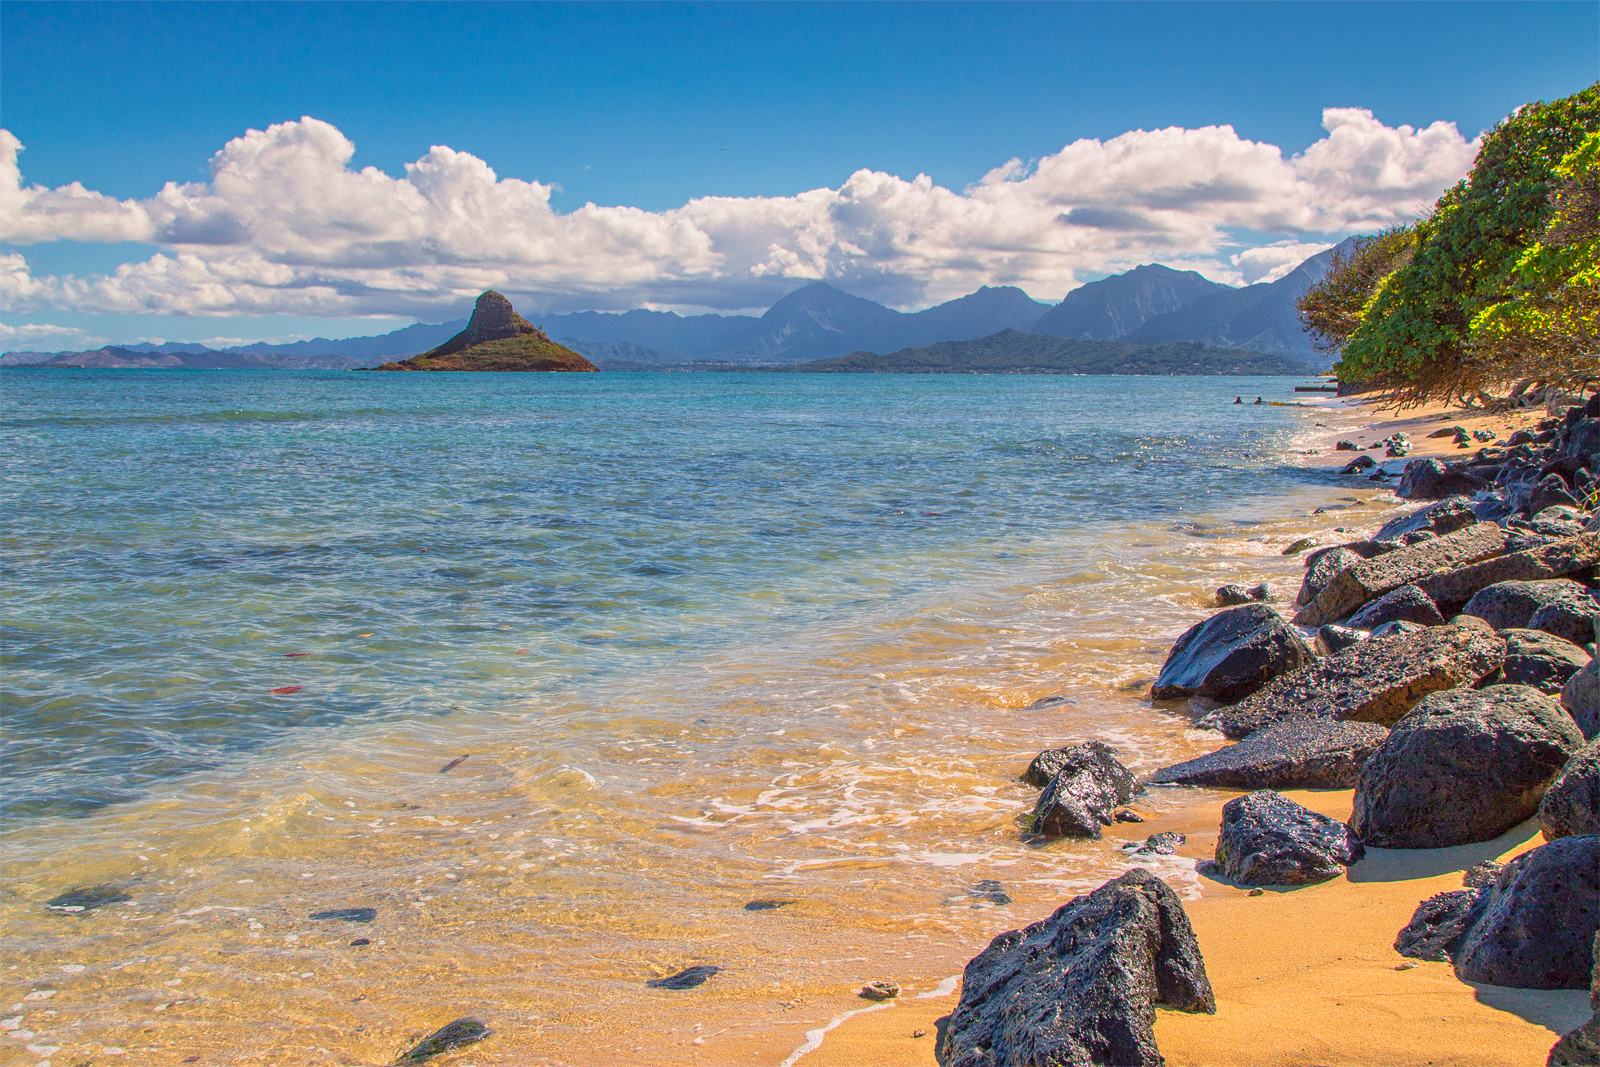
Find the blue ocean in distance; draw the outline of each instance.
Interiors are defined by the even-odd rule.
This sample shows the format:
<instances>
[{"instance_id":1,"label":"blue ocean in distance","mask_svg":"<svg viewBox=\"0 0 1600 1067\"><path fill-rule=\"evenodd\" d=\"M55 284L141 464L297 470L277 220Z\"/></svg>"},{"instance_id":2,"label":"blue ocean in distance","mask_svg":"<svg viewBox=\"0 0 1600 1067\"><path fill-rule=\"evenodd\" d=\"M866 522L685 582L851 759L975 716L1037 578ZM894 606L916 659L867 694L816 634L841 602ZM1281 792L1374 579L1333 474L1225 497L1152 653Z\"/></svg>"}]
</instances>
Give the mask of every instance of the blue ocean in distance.
<instances>
[{"instance_id":1,"label":"blue ocean in distance","mask_svg":"<svg viewBox=\"0 0 1600 1067\"><path fill-rule=\"evenodd\" d=\"M5 738L0 800L7 819L76 816L140 796L154 782L225 764L237 754L296 735L384 717L426 717L581 690L610 675L643 676L743 641L797 641L820 624L878 612L979 574L1002 578L1008 561L1036 540L1226 510L1319 477L1284 462L1283 453L1306 419L1294 409L1249 403L1258 393L1285 394L1286 379L734 374L467 375L55 370L6 372L0 382L5 458ZM271 694L297 684L315 698ZM303 666L294 652L324 652Z\"/></svg>"}]
</instances>

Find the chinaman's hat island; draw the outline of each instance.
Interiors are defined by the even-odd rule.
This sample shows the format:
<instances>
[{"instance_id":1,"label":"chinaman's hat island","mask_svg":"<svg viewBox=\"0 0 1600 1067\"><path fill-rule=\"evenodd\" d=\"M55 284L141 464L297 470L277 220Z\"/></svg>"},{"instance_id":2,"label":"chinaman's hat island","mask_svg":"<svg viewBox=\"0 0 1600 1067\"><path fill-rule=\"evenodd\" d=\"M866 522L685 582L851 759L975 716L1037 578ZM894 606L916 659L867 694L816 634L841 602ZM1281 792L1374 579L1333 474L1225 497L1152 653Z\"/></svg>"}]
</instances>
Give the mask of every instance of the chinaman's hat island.
<instances>
[{"instance_id":1,"label":"chinaman's hat island","mask_svg":"<svg viewBox=\"0 0 1600 1067\"><path fill-rule=\"evenodd\" d=\"M582 355L551 340L543 331L520 316L505 296L492 290L479 295L467 328L432 350L403 361L391 362L369 369L383 371L597 372L598 368Z\"/></svg>"}]
</instances>

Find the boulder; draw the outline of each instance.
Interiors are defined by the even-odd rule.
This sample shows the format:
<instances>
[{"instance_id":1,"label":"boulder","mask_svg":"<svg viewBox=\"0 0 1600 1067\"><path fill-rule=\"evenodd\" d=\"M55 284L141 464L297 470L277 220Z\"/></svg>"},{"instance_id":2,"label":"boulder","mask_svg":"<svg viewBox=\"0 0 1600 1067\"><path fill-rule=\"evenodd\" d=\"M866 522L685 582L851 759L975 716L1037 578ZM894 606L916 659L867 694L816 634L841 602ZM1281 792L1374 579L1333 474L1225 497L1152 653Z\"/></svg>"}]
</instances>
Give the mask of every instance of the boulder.
<instances>
[{"instance_id":1,"label":"boulder","mask_svg":"<svg viewBox=\"0 0 1600 1067\"><path fill-rule=\"evenodd\" d=\"M1441 535L1448 534L1476 522L1473 502L1470 497L1463 496L1449 498L1388 521L1372 537L1373 541L1394 540L1412 532L1426 531Z\"/></svg>"},{"instance_id":2,"label":"boulder","mask_svg":"<svg viewBox=\"0 0 1600 1067\"><path fill-rule=\"evenodd\" d=\"M1432 691L1473 685L1502 666L1506 643L1478 620L1471 619L1384 638L1375 637L1317 661L1299 671L1279 677L1244 700L1218 712L1219 727L1228 737L1242 737L1280 721L1323 717L1392 725Z\"/></svg>"},{"instance_id":3,"label":"boulder","mask_svg":"<svg viewBox=\"0 0 1600 1067\"><path fill-rule=\"evenodd\" d=\"M1547 840L1568 836L1600 834L1600 737L1590 741L1571 757L1557 778L1546 791L1538 811L1542 831Z\"/></svg>"},{"instance_id":4,"label":"boulder","mask_svg":"<svg viewBox=\"0 0 1600 1067\"><path fill-rule=\"evenodd\" d=\"M1414 583L1400 587L1362 606L1347 622L1348 627L1361 630L1373 630L1386 623L1399 620L1426 626L1442 625L1445 620L1434 603Z\"/></svg>"},{"instance_id":5,"label":"boulder","mask_svg":"<svg viewBox=\"0 0 1600 1067\"><path fill-rule=\"evenodd\" d=\"M1303 606L1310 603L1331 581L1344 571L1364 561L1365 557L1344 546L1338 546L1309 558L1306 570L1296 602L1297 606Z\"/></svg>"},{"instance_id":6,"label":"boulder","mask_svg":"<svg viewBox=\"0 0 1600 1067\"><path fill-rule=\"evenodd\" d=\"M1582 742L1581 733L1553 700L1529 687L1501 685L1480 689L1456 689L1433 693L1394 726L1385 742L1366 760L1356 785L1351 826L1365 844L1385 848L1440 848L1491 840L1534 815L1546 789Z\"/></svg>"},{"instance_id":7,"label":"boulder","mask_svg":"<svg viewBox=\"0 0 1600 1067\"><path fill-rule=\"evenodd\" d=\"M1562 705L1573 718L1586 739L1592 739L1600 734L1600 659L1595 659L1571 677L1563 687L1560 699Z\"/></svg>"},{"instance_id":8,"label":"boulder","mask_svg":"<svg viewBox=\"0 0 1600 1067\"><path fill-rule=\"evenodd\" d=\"M1367 635L1358 630L1336 624L1326 624L1318 629L1313 649L1323 656L1331 655L1344 650L1365 639Z\"/></svg>"},{"instance_id":9,"label":"boulder","mask_svg":"<svg viewBox=\"0 0 1600 1067\"><path fill-rule=\"evenodd\" d=\"M1216 590L1213 599L1214 606L1226 607L1257 602L1263 602L1273 599L1269 582L1263 582L1253 587L1247 587L1237 584L1225 585Z\"/></svg>"},{"instance_id":10,"label":"boulder","mask_svg":"<svg viewBox=\"0 0 1600 1067\"><path fill-rule=\"evenodd\" d=\"M1497 630L1512 628L1528 628L1533 615L1542 608L1554 604L1568 602L1578 607L1595 604L1592 591L1581 583L1562 578L1534 581L1505 581L1483 588L1473 594L1462 609L1462 613L1482 618Z\"/></svg>"},{"instance_id":11,"label":"boulder","mask_svg":"<svg viewBox=\"0 0 1600 1067\"><path fill-rule=\"evenodd\" d=\"M1542 478L1536 485L1529 497L1528 508L1530 512L1536 514L1547 507L1556 506L1576 507L1580 504L1570 491L1568 484L1559 474L1551 473Z\"/></svg>"},{"instance_id":12,"label":"boulder","mask_svg":"<svg viewBox=\"0 0 1600 1067\"><path fill-rule=\"evenodd\" d=\"M1439 500L1455 496L1470 495L1484 486L1476 476L1462 464L1446 464L1436 459L1413 460L1406 465L1396 495L1403 499Z\"/></svg>"},{"instance_id":13,"label":"boulder","mask_svg":"<svg viewBox=\"0 0 1600 1067\"><path fill-rule=\"evenodd\" d=\"M1600 1067L1600 1011L1586 1023L1565 1035L1552 1047L1547 1060L1547 1067Z\"/></svg>"},{"instance_id":14,"label":"boulder","mask_svg":"<svg viewBox=\"0 0 1600 1067\"><path fill-rule=\"evenodd\" d=\"M1422 624L1402 619L1395 619L1379 624L1371 633L1371 637L1380 638L1417 632L1418 631L1427 628Z\"/></svg>"},{"instance_id":15,"label":"boulder","mask_svg":"<svg viewBox=\"0 0 1600 1067\"><path fill-rule=\"evenodd\" d=\"M1185 632L1174 645L1151 691L1157 700L1204 697L1228 703L1242 699L1276 677L1309 664L1316 657L1296 631L1272 608L1257 603L1224 610Z\"/></svg>"},{"instance_id":16,"label":"boulder","mask_svg":"<svg viewBox=\"0 0 1600 1067\"><path fill-rule=\"evenodd\" d=\"M1579 422L1568 431L1564 452L1568 456L1580 459L1585 459L1600 451L1600 418L1589 417Z\"/></svg>"},{"instance_id":17,"label":"boulder","mask_svg":"<svg viewBox=\"0 0 1600 1067\"><path fill-rule=\"evenodd\" d=\"M1468 888L1442 893L1421 902L1407 926L1400 931L1394 944L1395 949L1401 956L1437 962L1449 962L1473 919L1481 894L1481 889Z\"/></svg>"},{"instance_id":18,"label":"boulder","mask_svg":"<svg viewBox=\"0 0 1600 1067\"><path fill-rule=\"evenodd\" d=\"M1460 611L1477 592L1499 583L1510 581L1530 582L1562 577L1589 569L1600 563L1600 531L1553 542L1442 572L1419 581L1419 585L1447 616Z\"/></svg>"},{"instance_id":19,"label":"boulder","mask_svg":"<svg viewBox=\"0 0 1600 1067\"><path fill-rule=\"evenodd\" d=\"M1191 926L1177 897L1157 876L1137 868L1089 893L1073 899L1047 918L1021 929L1002 933L964 968L960 999L944 1030L939 1059L948 1067L1005 1067L1009 1065L1121 1065L1159 1067L1163 1062L1154 1038L1155 1004L1161 1003L1181 1011L1215 1013L1215 1000Z\"/></svg>"},{"instance_id":20,"label":"boulder","mask_svg":"<svg viewBox=\"0 0 1600 1067\"><path fill-rule=\"evenodd\" d=\"M1221 828L1215 852L1216 861L1226 876L1249 885L1301 885L1324 882L1343 873L1343 869L1362 858L1363 845L1345 824L1305 808L1272 790L1259 790L1228 802L1223 808Z\"/></svg>"},{"instance_id":21,"label":"boulder","mask_svg":"<svg viewBox=\"0 0 1600 1067\"><path fill-rule=\"evenodd\" d=\"M1339 573L1294 619L1299 626L1313 627L1344 618L1364 603L1396 588L1496 556L1505 551L1506 533L1495 523L1477 523L1451 534L1421 542L1366 560Z\"/></svg>"},{"instance_id":22,"label":"boulder","mask_svg":"<svg viewBox=\"0 0 1600 1067\"><path fill-rule=\"evenodd\" d=\"M1073 769L1090 765L1100 768L1100 772L1116 783L1120 792L1125 791L1128 799L1136 789L1135 777L1115 759L1115 751L1102 742L1093 741L1039 752L1021 777L1026 784L1043 789L1062 769Z\"/></svg>"},{"instance_id":23,"label":"boulder","mask_svg":"<svg viewBox=\"0 0 1600 1067\"><path fill-rule=\"evenodd\" d=\"M1463 981L1530 989L1591 989L1594 945L1600 922L1600 835L1563 837L1513 859L1491 890L1455 953L1455 971Z\"/></svg>"},{"instance_id":24,"label":"boulder","mask_svg":"<svg viewBox=\"0 0 1600 1067\"><path fill-rule=\"evenodd\" d=\"M1052 777L1039 797L1028 827L1030 834L1101 838L1101 827L1113 824L1115 807L1128 801L1136 790L1136 783L1131 773L1111 756L1105 746L1093 743L1079 747Z\"/></svg>"},{"instance_id":25,"label":"boulder","mask_svg":"<svg viewBox=\"0 0 1600 1067\"><path fill-rule=\"evenodd\" d=\"M1591 661L1590 655L1577 645L1554 635L1533 629L1506 629L1500 633L1507 643L1507 655L1499 680L1507 684L1530 686L1548 694L1559 694L1567 681Z\"/></svg>"},{"instance_id":26,"label":"boulder","mask_svg":"<svg viewBox=\"0 0 1600 1067\"><path fill-rule=\"evenodd\" d=\"M1600 638L1600 602L1591 591L1586 599L1547 604L1537 610L1529 619L1528 628L1545 632L1579 645L1588 645Z\"/></svg>"},{"instance_id":27,"label":"boulder","mask_svg":"<svg viewBox=\"0 0 1600 1067\"><path fill-rule=\"evenodd\" d=\"M1305 788L1353 789L1363 764L1389 734L1386 728L1370 723L1321 718L1306 720L1291 720L1268 727L1218 751L1159 770L1147 779L1147 784L1192 785L1234 790Z\"/></svg>"},{"instance_id":28,"label":"boulder","mask_svg":"<svg viewBox=\"0 0 1600 1067\"><path fill-rule=\"evenodd\" d=\"M1490 495L1476 502L1473 509L1476 520L1481 522L1490 521L1500 523L1515 510L1508 501L1497 495Z\"/></svg>"}]
</instances>

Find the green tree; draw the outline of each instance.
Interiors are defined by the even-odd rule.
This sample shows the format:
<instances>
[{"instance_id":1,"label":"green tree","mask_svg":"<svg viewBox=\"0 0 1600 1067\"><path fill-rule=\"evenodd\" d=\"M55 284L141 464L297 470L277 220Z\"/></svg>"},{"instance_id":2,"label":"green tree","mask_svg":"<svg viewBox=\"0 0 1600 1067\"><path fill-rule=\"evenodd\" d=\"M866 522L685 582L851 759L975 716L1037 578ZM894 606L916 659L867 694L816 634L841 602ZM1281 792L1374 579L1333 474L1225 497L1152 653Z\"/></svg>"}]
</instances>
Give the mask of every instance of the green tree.
<instances>
[{"instance_id":1,"label":"green tree","mask_svg":"<svg viewBox=\"0 0 1600 1067\"><path fill-rule=\"evenodd\" d=\"M1528 346L1539 312L1545 337L1564 331L1581 339L1585 328L1576 291L1559 283L1560 272L1581 264L1581 252L1557 251L1544 237L1557 212L1558 188L1567 189L1575 179L1562 171L1565 162L1600 126L1600 82L1561 100L1527 105L1488 132L1470 176L1441 196L1431 215L1408 227L1375 236L1301 300L1303 319L1318 342L1341 350L1335 370L1343 380L1391 387L1402 402L1469 397L1507 378L1537 376L1563 380L1584 373L1583 340L1572 341L1573 361L1552 362ZM1548 294L1567 293L1569 314L1532 298L1497 316L1478 317L1492 308L1529 295L1536 275ZM1545 259L1523 259L1536 243L1546 248Z\"/></svg>"}]
</instances>

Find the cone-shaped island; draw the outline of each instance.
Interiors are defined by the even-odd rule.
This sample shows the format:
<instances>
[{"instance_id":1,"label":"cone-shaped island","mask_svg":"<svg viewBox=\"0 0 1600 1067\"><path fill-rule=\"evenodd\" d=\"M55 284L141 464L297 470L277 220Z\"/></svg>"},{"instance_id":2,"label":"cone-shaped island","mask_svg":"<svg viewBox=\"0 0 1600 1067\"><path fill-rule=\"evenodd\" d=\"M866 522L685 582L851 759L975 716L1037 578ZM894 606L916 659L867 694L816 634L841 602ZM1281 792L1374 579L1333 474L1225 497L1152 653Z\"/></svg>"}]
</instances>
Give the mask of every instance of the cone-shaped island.
<instances>
[{"instance_id":1,"label":"cone-shaped island","mask_svg":"<svg viewBox=\"0 0 1600 1067\"><path fill-rule=\"evenodd\" d=\"M507 298L495 291L487 291L479 296L467 327L449 340L430 351L403 361L387 363L372 369L380 371L440 371L595 372L599 369L582 355L550 340L544 332L518 315Z\"/></svg>"}]
</instances>

